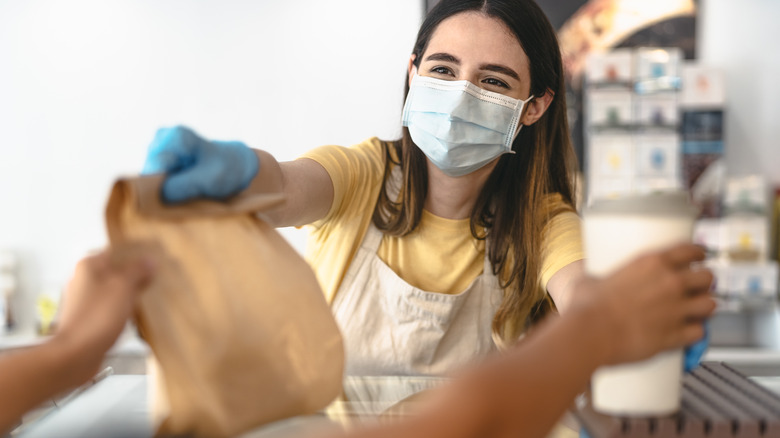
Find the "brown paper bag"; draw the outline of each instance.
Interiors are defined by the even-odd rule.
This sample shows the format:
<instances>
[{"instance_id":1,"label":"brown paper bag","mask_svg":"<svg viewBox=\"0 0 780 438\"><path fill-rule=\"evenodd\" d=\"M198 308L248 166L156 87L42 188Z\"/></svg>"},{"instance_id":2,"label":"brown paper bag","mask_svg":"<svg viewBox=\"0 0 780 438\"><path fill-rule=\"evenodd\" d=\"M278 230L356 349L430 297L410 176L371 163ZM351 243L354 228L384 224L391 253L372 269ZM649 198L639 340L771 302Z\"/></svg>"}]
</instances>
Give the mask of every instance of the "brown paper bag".
<instances>
[{"instance_id":1,"label":"brown paper bag","mask_svg":"<svg viewBox=\"0 0 780 438\"><path fill-rule=\"evenodd\" d=\"M311 269L274 229L251 213L284 202L280 193L235 198L229 203L198 201L179 207L165 207L159 202L160 175L118 181L113 188L106 210L107 226L111 243L135 240L153 240L162 246L165 256L150 287L139 298L137 322L142 337L149 343L157 365L150 375L153 417L158 425L157 435L190 435L210 437L234 436L264 423L321 409L340 393L344 358L341 336Z\"/></svg>"}]
</instances>

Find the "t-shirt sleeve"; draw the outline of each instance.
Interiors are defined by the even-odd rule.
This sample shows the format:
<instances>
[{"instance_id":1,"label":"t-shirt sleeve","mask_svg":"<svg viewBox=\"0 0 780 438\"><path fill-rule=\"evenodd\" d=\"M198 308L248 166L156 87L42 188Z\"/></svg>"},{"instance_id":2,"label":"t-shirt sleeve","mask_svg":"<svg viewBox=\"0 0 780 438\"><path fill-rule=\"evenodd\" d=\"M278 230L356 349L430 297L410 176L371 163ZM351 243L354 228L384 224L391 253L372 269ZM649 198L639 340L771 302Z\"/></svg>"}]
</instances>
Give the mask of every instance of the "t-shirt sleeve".
<instances>
[{"instance_id":1,"label":"t-shirt sleeve","mask_svg":"<svg viewBox=\"0 0 780 438\"><path fill-rule=\"evenodd\" d=\"M540 275L541 286L546 290L548 282L553 275L566 265L584 258L584 254L582 242L581 219L574 211L564 211L551 218L545 226L542 259L542 267Z\"/></svg>"},{"instance_id":2,"label":"t-shirt sleeve","mask_svg":"<svg viewBox=\"0 0 780 438\"><path fill-rule=\"evenodd\" d=\"M324 146L308 152L301 157L314 160L325 168L331 179L334 191L334 199L326 216L308 226L306 258L315 271L322 287L327 301L332 302L352 260L358 249L370 222L383 177L384 163L384 151L382 143L379 139L373 138L352 147Z\"/></svg>"}]
</instances>

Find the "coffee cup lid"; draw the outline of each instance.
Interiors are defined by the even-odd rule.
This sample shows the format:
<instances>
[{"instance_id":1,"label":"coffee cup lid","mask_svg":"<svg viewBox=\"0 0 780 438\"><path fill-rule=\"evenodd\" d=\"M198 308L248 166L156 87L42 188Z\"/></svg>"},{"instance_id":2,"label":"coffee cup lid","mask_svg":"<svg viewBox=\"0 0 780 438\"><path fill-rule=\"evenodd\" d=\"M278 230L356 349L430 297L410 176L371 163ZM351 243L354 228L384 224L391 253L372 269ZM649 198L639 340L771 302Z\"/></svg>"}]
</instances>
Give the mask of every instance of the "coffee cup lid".
<instances>
[{"instance_id":1,"label":"coffee cup lid","mask_svg":"<svg viewBox=\"0 0 780 438\"><path fill-rule=\"evenodd\" d=\"M597 199L583 212L583 216L607 214L613 215L618 214L672 216L679 216L694 217L698 215L698 210L689 202L689 194L684 191L664 191L644 194L635 194L612 198Z\"/></svg>"}]
</instances>

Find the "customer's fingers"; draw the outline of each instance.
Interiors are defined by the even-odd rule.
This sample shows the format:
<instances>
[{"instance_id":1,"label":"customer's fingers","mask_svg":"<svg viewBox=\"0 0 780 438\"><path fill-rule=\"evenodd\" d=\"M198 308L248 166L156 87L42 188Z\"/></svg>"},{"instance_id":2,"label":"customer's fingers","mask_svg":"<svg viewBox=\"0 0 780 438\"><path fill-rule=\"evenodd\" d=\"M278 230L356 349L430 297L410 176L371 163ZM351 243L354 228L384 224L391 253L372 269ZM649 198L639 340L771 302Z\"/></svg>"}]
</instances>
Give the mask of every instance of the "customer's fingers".
<instances>
[{"instance_id":1,"label":"customer's fingers","mask_svg":"<svg viewBox=\"0 0 780 438\"><path fill-rule=\"evenodd\" d=\"M122 273L125 279L134 289L139 291L146 287L155 272L155 266L154 262L146 258L144 258L133 263L128 264L123 268Z\"/></svg>"},{"instance_id":2,"label":"customer's fingers","mask_svg":"<svg viewBox=\"0 0 780 438\"><path fill-rule=\"evenodd\" d=\"M138 241L136 242L129 242L114 246L108 251L111 267L116 273L123 276L132 286L137 288L145 286L148 281L161 261L163 256L163 252L160 245L153 242Z\"/></svg>"},{"instance_id":3,"label":"customer's fingers","mask_svg":"<svg viewBox=\"0 0 780 438\"><path fill-rule=\"evenodd\" d=\"M110 258L112 266L122 269L126 264L134 264L142 260L147 260L151 262L158 261L162 254L162 248L158 243L151 241L133 241L112 245L107 252Z\"/></svg>"},{"instance_id":4,"label":"customer's fingers","mask_svg":"<svg viewBox=\"0 0 780 438\"><path fill-rule=\"evenodd\" d=\"M712 315L717 305L714 299L710 296L702 294L688 299L684 304L682 315L683 318L688 321L694 320L695 321L701 321L706 319Z\"/></svg>"},{"instance_id":5,"label":"customer's fingers","mask_svg":"<svg viewBox=\"0 0 780 438\"><path fill-rule=\"evenodd\" d=\"M683 326L680 330L677 331L672 347L682 347L690 345L702 339L705 335L705 330L703 322L689 322Z\"/></svg>"},{"instance_id":6,"label":"customer's fingers","mask_svg":"<svg viewBox=\"0 0 780 438\"><path fill-rule=\"evenodd\" d=\"M712 272L706 269L696 269L698 270L687 271L682 273L683 277L683 281L688 295L695 295L703 293L709 293L714 279Z\"/></svg>"},{"instance_id":7,"label":"customer's fingers","mask_svg":"<svg viewBox=\"0 0 780 438\"><path fill-rule=\"evenodd\" d=\"M704 260L706 253L700 246L688 243L682 243L674 246L662 252L662 256L673 268L677 269L688 268L691 263Z\"/></svg>"}]
</instances>

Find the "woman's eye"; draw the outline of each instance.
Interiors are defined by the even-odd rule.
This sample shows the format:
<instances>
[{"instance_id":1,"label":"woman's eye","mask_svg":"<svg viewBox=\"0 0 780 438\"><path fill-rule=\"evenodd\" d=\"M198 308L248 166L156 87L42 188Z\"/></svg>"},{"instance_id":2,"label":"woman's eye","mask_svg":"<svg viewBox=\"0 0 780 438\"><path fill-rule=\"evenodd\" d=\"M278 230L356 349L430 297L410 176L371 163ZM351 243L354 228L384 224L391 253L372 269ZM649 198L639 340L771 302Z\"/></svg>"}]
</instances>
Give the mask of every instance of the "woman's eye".
<instances>
[{"instance_id":1,"label":"woman's eye","mask_svg":"<svg viewBox=\"0 0 780 438\"><path fill-rule=\"evenodd\" d=\"M440 67L435 67L431 69L431 72L434 73L442 75L450 75L451 77L452 73L451 71L448 67L438 66Z\"/></svg>"},{"instance_id":2,"label":"woman's eye","mask_svg":"<svg viewBox=\"0 0 780 438\"><path fill-rule=\"evenodd\" d=\"M483 79L483 83L493 86L504 88L509 88L509 86L505 83L497 79L493 78L488 78L484 80Z\"/></svg>"}]
</instances>

